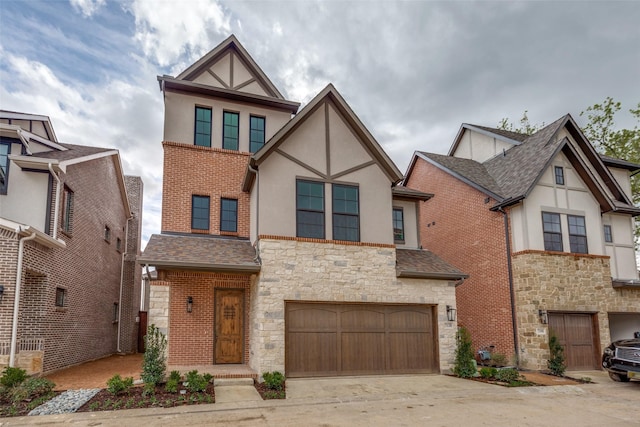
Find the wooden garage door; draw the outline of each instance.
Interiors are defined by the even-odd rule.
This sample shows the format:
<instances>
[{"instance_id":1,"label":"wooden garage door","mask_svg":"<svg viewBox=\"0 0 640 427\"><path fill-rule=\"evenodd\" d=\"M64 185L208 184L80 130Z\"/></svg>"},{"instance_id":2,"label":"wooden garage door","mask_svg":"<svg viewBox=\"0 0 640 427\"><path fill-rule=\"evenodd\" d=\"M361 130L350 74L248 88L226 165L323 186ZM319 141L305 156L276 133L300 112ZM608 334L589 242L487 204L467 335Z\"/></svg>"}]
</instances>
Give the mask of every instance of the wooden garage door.
<instances>
[{"instance_id":1,"label":"wooden garage door","mask_svg":"<svg viewBox=\"0 0 640 427\"><path fill-rule=\"evenodd\" d=\"M566 364L568 370L584 370L599 369L599 364L597 358L593 321L593 315L589 314L573 313L549 313L549 327L558 337L561 345L563 345Z\"/></svg>"},{"instance_id":2,"label":"wooden garage door","mask_svg":"<svg viewBox=\"0 0 640 427\"><path fill-rule=\"evenodd\" d=\"M434 330L434 315L432 306L416 305L339 304L308 303L286 303L286 377L332 376L347 375L417 373L438 373L436 334Z\"/></svg>"}]
</instances>

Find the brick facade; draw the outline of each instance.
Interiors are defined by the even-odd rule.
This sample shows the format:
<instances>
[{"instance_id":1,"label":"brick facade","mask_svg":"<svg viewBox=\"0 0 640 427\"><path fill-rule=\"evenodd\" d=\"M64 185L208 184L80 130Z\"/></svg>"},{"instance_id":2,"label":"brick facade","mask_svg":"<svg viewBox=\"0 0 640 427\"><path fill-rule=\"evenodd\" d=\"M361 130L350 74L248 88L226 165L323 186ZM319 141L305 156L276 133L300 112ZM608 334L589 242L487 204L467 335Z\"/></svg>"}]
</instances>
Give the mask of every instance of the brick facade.
<instances>
[{"instance_id":1,"label":"brick facade","mask_svg":"<svg viewBox=\"0 0 640 427\"><path fill-rule=\"evenodd\" d=\"M61 178L64 184L74 192L72 230L68 235L58 229L58 238L67 243L65 248L48 248L33 242L25 243L18 335L19 340L44 339L42 371L46 373L89 360L104 357L117 351L117 324L113 305L118 303L121 276L122 254L116 247L117 238L125 243L126 216L122 197L117 183L119 179L111 156L69 166ZM0 279L5 287L5 295L0 311L0 341L10 341L18 244L17 235L4 232L0 239L2 263ZM124 287L131 294L123 299L123 315L121 322L135 322L139 302L134 300L141 284L138 274L132 263L124 277L128 282ZM123 328L123 351L136 351L130 343L135 341L130 324ZM56 307L56 288L66 289L65 307ZM135 228L131 231L130 242L139 242L139 233ZM110 241L105 240L105 225L111 229ZM136 194L132 186L132 197L141 199L141 194ZM136 248L140 243L134 243L131 247Z\"/></svg>"},{"instance_id":2,"label":"brick facade","mask_svg":"<svg viewBox=\"0 0 640 427\"><path fill-rule=\"evenodd\" d=\"M249 193L242 192L241 188L250 153L169 142L163 142L164 158L162 217L162 232L174 232L222 235L249 237ZM209 230L191 230L191 215L192 195L210 196L210 213ZM237 233L220 232L220 198L238 199L238 216Z\"/></svg>"},{"instance_id":3,"label":"brick facade","mask_svg":"<svg viewBox=\"0 0 640 427\"><path fill-rule=\"evenodd\" d=\"M504 223L503 214L488 210L496 202L484 194L418 157L406 186L428 193L435 193L434 197L420 206L420 236L422 247L431 251L446 261L470 275L456 290L459 325L466 327L471 333L474 349L495 345L495 352L510 356L514 354L513 333Z\"/></svg>"}]
</instances>

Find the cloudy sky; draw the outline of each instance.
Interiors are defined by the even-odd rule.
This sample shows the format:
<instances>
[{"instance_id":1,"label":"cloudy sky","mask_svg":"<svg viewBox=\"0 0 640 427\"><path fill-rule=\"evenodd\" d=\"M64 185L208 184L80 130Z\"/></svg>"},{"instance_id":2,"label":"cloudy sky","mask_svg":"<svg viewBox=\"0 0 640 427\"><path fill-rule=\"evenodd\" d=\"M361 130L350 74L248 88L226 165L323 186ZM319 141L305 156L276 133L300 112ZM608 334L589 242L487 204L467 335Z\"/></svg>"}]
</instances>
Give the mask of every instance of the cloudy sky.
<instances>
[{"instance_id":1,"label":"cloudy sky","mask_svg":"<svg viewBox=\"0 0 640 427\"><path fill-rule=\"evenodd\" d=\"M579 112L609 96L622 103L626 111L640 102L640 2L532 1L528 2L338 1L291 1L133 0L118 2L103 0L0 1L0 109L48 115L61 142L119 148L126 174L142 176L145 186L143 240L160 231L163 103L155 76L164 74L177 75L233 32L286 98L305 103L331 81L400 168L404 171L415 149L445 154L462 122L494 126L505 116L516 122L526 109L532 123L551 122L569 112L583 125ZM635 125L630 114L620 114L618 128Z\"/></svg>"}]
</instances>

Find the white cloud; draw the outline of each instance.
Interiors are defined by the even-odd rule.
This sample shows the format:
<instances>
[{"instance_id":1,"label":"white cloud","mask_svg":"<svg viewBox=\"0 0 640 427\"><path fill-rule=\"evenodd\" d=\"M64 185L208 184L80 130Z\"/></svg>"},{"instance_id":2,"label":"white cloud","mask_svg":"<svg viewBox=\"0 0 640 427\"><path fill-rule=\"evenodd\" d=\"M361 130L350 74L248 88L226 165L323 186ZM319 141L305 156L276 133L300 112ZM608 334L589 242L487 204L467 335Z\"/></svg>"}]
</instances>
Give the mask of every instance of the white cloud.
<instances>
[{"instance_id":1,"label":"white cloud","mask_svg":"<svg viewBox=\"0 0 640 427\"><path fill-rule=\"evenodd\" d=\"M136 28L134 38L139 43L145 55L161 66L175 66L179 63L192 63L218 43L220 35L228 36L230 30L229 18L225 13L222 6L214 0L192 0L186 3L155 1L134 0L130 6L130 11L134 15Z\"/></svg>"},{"instance_id":2,"label":"white cloud","mask_svg":"<svg viewBox=\"0 0 640 427\"><path fill-rule=\"evenodd\" d=\"M162 183L162 115L156 112L162 111L162 98L152 72L144 63L140 64L141 77L130 83L115 79L96 85L75 83L66 85L46 65L1 50L7 68L0 69L0 80L12 79L12 90L8 91L4 86L0 86L0 97L3 101L3 106L10 106L12 110L50 116L59 142L119 149L125 173L142 177L144 185L143 244L148 240L149 234L160 232L160 214Z\"/></svg>"},{"instance_id":3,"label":"white cloud","mask_svg":"<svg viewBox=\"0 0 640 427\"><path fill-rule=\"evenodd\" d=\"M97 11L105 4L105 0L70 0L70 4L72 5L75 10L81 13L86 17L90 17Z\"/></svg>"}]
</instances>

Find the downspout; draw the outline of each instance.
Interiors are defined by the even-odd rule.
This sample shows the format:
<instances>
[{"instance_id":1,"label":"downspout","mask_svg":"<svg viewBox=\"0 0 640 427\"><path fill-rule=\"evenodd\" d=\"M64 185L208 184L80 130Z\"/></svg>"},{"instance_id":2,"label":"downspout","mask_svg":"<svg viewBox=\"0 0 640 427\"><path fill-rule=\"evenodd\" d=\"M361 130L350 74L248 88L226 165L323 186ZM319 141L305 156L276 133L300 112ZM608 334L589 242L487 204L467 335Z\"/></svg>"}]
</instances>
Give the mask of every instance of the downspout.
<instances>
[{"instance_id":1,"label":"downspout","mask_svg":"<svg viewBox=\"0 0 640 427\"><path fill-rule=\"evenodd\" d=\"M132 216L126 219L125 231L124 250L122 254L121 263L121 268L120 287L119 291L118 314L117 342L117 353L121 353L120 342L121 344L121 324L122 302L123 287L124 277L124 266L125 258L127 254L128 246L128 235L129 221L134 218Z\"/></svg>"},{"instance_id":2,"label":"downspout","mask_svg":"<svg viewBox=\"0 0 640 427\"><path fill-rule=\"evenodd\" d=\"M256 243L259 239L259 201L260 197L259 186L259 177L258 170L251 165L251 162L248 163L248 168L256 177L256 189L257 193L256 198ZM260 260L259 259L259 253L256 247L256 259Z\"/></svg>"},{"instance_id":3,"label":"downspout","mask_svg":"<svg viewBox=\"0 0 640 427\"><path fill-rule=\"evenodd\" d=\"M50 172L57 182L56 187L56 192L54 212L54 217L53 234L52 236L55 240L57 237L58 221L60 201L61 181L59 177L55 172L52 167L52 163L48 163L48 168Z\"/></svg>"},{"instance_id":4,"label":"downspout","mask_svg":"<svg viewBox=\"0 0 640 427\"><path fill-rule=\"evenodd\" d=\"M22 278L22 270L24 246L24 242L35 239L37 234L33 230L31 235L19 239L18 254L15 291L12 329L10 349L9 367L15 367L15 358L17 343L17 332L19 312L21 282ZM16 231L19 233L23 230L21 225Z\"/></svg>"},{"instance_id":5,"label":"downspout","mask_svg":"<svg viewBox=\"0 0 640 427\"><path fill-rule=\"evenodd\" d=\"M505 230L505 236L508 271L509 288L511 304L511 309L512 323L514 346L516 361L516 367L520 367L519 347L517 329L515 301L515 295L513 281L513 277L511 255L511 250L509 230L508 216L501 205L497 210L503 214Z\"/></svg>"}]
</instances>

